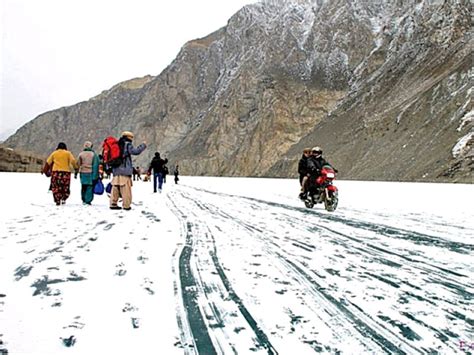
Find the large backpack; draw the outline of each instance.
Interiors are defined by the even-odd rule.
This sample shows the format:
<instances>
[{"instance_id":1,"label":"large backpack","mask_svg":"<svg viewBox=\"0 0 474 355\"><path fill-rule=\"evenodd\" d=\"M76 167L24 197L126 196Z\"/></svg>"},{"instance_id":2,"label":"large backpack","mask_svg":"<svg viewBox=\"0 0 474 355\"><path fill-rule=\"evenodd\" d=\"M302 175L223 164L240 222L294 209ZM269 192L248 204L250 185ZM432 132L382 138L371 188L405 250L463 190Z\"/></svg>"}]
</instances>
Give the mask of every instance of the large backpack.
<instances>
[{"instance_id":1,"label":"large backpack","mask_svg":"<svg viewBox=\"0 0 474 355\"><path fill-rule=\"evenodd\" d=\"M110 136L104 140L102 147L103 147L103 154L102 152L104 162L108 167L112 168L117 167L121 165L123 161L123 155L121 147L118 140L114 137Z\"/></svg>"}]
</instances>

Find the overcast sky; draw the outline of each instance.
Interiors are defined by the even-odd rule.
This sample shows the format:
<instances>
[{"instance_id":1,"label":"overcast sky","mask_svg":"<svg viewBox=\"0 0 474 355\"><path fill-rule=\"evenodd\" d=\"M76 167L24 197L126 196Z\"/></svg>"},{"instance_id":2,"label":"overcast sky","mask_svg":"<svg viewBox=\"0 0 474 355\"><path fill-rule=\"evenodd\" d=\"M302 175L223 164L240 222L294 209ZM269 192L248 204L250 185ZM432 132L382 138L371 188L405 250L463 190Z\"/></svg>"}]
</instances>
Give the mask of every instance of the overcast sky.
<instances>
[{"instance_id":1,"label":"overcast sky","mask_svg":"<svg viewBox=\"0 0 474 355\"><path fill-rule=\"evenodd\" d=\"M176 56L184 43L195 38L200 38L226 25L228 19L244 5L257 2L256 0L0 0L1 32L0 141L40 113L86 100L122 81L147 75L158 75Z\"/></svg>"}]
</instances>

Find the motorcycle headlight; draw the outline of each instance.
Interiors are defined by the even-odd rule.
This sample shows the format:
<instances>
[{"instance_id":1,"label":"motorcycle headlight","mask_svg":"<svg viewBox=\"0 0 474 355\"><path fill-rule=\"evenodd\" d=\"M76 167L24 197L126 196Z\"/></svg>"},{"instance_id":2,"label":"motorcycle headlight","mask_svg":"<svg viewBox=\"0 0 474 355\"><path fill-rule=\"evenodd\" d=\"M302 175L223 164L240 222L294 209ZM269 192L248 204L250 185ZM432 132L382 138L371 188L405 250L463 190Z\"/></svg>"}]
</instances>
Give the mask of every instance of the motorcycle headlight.
<instances>
[{"instance_id":1,"label":"motorcycle headlight","mask_svg":"<svg viewBox=\"0 0 474 355\"><path fill-rule=\"evenodd\" d=\"M327 178L334 178L335 176L335 174L330 172L328 173L327 174Z\"/></svg>"}]
</instances>

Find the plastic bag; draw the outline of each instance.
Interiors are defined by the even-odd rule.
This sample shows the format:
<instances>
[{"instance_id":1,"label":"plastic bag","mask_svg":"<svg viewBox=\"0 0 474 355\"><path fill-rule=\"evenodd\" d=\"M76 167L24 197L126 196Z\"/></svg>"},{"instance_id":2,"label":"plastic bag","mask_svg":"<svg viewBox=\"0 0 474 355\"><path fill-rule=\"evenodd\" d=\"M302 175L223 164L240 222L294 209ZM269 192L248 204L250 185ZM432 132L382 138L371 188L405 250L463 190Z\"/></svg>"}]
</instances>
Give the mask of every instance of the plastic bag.
<instances>
[{"instance_id":1,"label":"plastic bag","mask_svg":"<svg viewBox=\"0 0 474 355\"><path fill-rule=\"evenodd\" d=\"M99 179L94 186L93 192L95 193L93 194L102 195L104 192L104 186L101 180Z\"/></svg>"}]
</instances>

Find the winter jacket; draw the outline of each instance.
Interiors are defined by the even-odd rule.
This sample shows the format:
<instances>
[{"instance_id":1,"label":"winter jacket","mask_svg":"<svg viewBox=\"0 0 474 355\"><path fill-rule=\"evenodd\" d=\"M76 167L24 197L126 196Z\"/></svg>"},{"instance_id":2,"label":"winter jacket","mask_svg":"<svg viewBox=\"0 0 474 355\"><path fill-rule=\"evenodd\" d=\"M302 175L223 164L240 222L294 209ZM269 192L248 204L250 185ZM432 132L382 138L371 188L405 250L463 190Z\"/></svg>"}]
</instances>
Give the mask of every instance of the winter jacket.
<instances>
[{"instance_id":1,"label":"winter jacket","mask_svg":"<svg viewBox=\"0 0 474 355\"><path fill-rule=\"evenodd\" d=\"M300 160L298 164L298 173L301 175L299 176L305 175L308 173L308 169L307 164L308 157L307 157L303 154L301 159Z\"/></svg>"},{"instance_id":2,"label":"winter jacket","mask_svg":"<svg viewBox=\"0 0 474 355\"><path fill-rule=\"evenodd\" d=\"M146 145L143 143L136 147L134 147L129 139L124 137L120 137L119 144L123 144L123 160L121 165L112 169L113 176L132 176L133 174L132 155L138 155L142 153L146 149Z\"/></svg>"},{"instance_id":3,"label":"winter jacket","mask_svg":"<svg viewBox=\"0 0 474 355\"><path fill-rule=\"evenodd\" d=\"M326 165L330 165L322 156L318 157L310 156L307 161L307 163L308 173L312 175L319 175L323 166Z\"/></svg>"},{"instance_id":4,"label":"winter jacket","mask_svg":"<svg viewBox=\"0 0 474 355\"><path fill-rule=\"evenodd\" d=\"M72 168L77 171L78 169L78 165L74 157L70 151L63 149L57 149L47 158L47 162L50 166L52 164L53 166L52 171L72 172Z\"/></svg>"},{"instance_id":5,"label":"winter jacket","mask_svg":"<svg viewBox=\"0 0 474 355\"><path fill-rule=\"evenodd\" d=\"M168 161L168 159L161 159L159 155L155 155L150 164L150 166L148 170L151 174L151 171L152 169L155 174L159 173L163 174L165 171L164 167L165 165Z\"/></svg>"},{"instance_id":6,"label":"winter jacket","mask_svg":"<svg viewBox=\"0 0 474 355\"><path fill-rule=\"evenodd\" d=\"M81 184L86 185L92 185L94 181L99 178L99 158L95 152L90 148L85 148L78 156L77 160L79 167L80 176L81 180Z\"/></svg>"},{"instance_id":7,"label":"winter jacket","mask_svg":"<svg viewBox=\"0 0 474 355\"><path fill-rule=\"evenodd\" d=\"M97 179L99 172L99 158L95 152L90 148L86 148L78 155L77 160L79 167L79 173L92 173L93 179Z\"/></svg>"}]
</instances>

